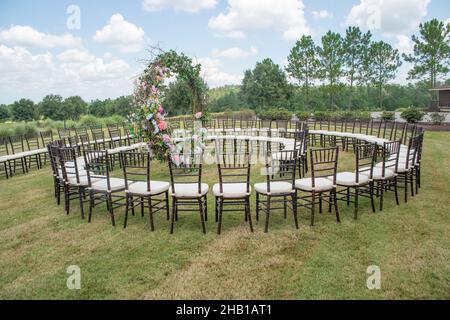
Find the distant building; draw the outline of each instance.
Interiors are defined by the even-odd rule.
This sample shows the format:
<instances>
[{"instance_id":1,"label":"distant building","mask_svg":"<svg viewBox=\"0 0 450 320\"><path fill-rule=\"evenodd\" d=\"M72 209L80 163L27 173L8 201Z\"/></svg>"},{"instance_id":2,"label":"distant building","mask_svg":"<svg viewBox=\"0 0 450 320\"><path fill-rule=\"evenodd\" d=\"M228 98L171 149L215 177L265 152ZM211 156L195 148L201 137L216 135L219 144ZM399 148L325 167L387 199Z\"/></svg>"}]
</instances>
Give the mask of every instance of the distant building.
<instances>
[{"instance_id":1,"label":"distant building","mask_svg":"<svg viewBox=\"0 0 450 320\"><path fill-rule=\"evenodd\" d=\"M450 85L442 85L444 86L439 86L429 90L432 91L437 91L437 101L432 101L432 103L430 107L430 111L450 112Z\"/></svg>"}]
</instances>

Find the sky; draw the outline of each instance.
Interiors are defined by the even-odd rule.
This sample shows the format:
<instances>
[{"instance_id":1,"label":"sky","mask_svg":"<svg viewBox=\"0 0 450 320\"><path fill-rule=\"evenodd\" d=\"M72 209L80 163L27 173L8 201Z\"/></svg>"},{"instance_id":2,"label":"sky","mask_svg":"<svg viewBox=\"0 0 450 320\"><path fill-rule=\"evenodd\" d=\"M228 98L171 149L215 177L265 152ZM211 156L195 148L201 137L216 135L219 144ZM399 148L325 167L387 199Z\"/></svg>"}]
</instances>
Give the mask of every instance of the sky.
<instances>
[{"instance_id":1,"label":"sky","mask_svg":"<svg viewBox=\"0 0 450 320\"><path fill-rule=\"evenodd\" d=\"M33 1L19 0L0 0L0 103L10 103L21 98L28 98L38 102L47 94L59 94L63 96L79 95L86 100L110 98L131 94L133 89L133 81L143 68L145 60L150 57L148 49L152 46L158 46L165 50L175 49L186 54L202 65L202 75L211 88L229 84L240 84L245 70L253 68L258 61L269 58L283 67L286 63L287 57L296 40L305 34L311 35L318 45L323 34L330 30L343 34L349 25L359 26L363 30L371 30L375 40L383 40L390 43L401 52L412 52L411 35L418 32L418 25L433 18L450 22L450 1L446 0L228 0L90 0L40 0ZM394 83L405 83L409 66L403 64Z\"/></svg>"}]
</instances>

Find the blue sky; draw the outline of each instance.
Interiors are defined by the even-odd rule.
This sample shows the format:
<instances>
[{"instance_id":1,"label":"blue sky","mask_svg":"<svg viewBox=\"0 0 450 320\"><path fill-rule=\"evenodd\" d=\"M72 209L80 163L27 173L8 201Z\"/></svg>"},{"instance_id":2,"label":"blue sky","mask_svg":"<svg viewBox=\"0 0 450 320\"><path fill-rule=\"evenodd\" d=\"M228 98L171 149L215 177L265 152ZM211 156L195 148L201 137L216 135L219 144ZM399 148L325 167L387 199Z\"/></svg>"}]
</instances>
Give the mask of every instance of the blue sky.
<instances>
[{"instance_id":1,"label":"blue sky","mask_svg":"<svg viewBox=\"0 0 450 320\"><path fill-rule=\"evenodd\" d=\"M99 0L91 1L23 1L1 0L0 8L0 103L10 103L19 98L25 97L38 101L47 94L80 95L87 100L131 94L133 85L133 79L142 69L141 60L148 57L147 46L158 44L164 49L175 49L183 52L202 64L204 77L211 87L239 83L245 70L254 66L256 62L268 57L281 65L285 64L287 56L296 39L303 34L311 34L317 43L325 32L330 29L344 34L347 25L357 25L364 29L371 29L375 38L387 41L402 52L411 50L410 35L417 32L418 23L434 18L450 22L450 2L446 0L277 0L148 0L114 1ZM79 7L80 29L68 28L67 21L74 17L66 11L71 4ZM399 72L396 82L405 83L408 66L404 65Z\"/></svg>"}]
</instances>

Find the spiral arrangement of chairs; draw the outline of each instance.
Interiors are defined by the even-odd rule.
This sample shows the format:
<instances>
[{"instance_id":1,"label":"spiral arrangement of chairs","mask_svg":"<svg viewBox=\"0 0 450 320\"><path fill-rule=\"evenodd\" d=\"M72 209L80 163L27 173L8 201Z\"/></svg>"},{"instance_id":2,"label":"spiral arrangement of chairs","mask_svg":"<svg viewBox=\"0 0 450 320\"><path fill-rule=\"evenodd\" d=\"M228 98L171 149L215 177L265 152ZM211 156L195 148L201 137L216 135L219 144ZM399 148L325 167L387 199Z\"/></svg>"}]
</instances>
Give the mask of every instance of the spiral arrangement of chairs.
<instances>
[{"instance_id":1,"label":"spiral arrangement of chairs","mask_svg":"<svg viewBox=\"0 0 450 320\"><path fill-rule=\"evenodd\" d=\"M49 160L53 175L55 200L58 205L64 202L65 213L70 214L72 201L78 202L82 219L88 207L88 222L92 220L97 207L104 203L112 225L116 224L115 210L121 207L125 208L124 228L126 228L130 211L133 216L139 208L142 216L148 212L150 230L155 230L154 215L161 211L169 222L172 234L181 212L198 212L202 230L205 234L208 217L208 196L211 187L202 180L206 144L212 145L218 176L218 182L211 186L218 234L222 233L224 217L229 212L242 213L252 233L255 227L251 211L252 194L255 194L255 216L257 224L264 217L264 231L268 232L272 215L281 210L285 219L292 215L295 228L299 228L299 211L306 210L310 215L310 226L315 224L318 212L323 212L325 203L329 212L335 211L336 221L340 223L339 202L354 206L354 219L358 218L361 196L370 199L371 211L376 212L375 199L379 202L378 209L382 211L386 192L394 192L397 205L400 203L397 189L404 189L404 202L419 192L421 179L421 165L424 130L413 125L391 122L312 122L257 120L214 119L203 122L202 148L194 147L193 131L199 125L189 121L171 123L175 143L183 143L183 148L178 148L166 157L170 181L154 180L151 150L146 143L130 135L126 129L116 125L104 129L96 128L58 131L59 139L54 140L51 132L40 133L39 137L11 137L0 139L0 150L13 157L0 159L1 170L9 177L18 169L25 172L33 166L40 168ZM339 154L343 151L350 151L354 157L354 170L338 172ZM251 170L257 166L264 178L264 182L251 183ZM45 151L40 148L45 141ZM20 149L21 153L12 152Z\"/></svg>"}]
</instances>

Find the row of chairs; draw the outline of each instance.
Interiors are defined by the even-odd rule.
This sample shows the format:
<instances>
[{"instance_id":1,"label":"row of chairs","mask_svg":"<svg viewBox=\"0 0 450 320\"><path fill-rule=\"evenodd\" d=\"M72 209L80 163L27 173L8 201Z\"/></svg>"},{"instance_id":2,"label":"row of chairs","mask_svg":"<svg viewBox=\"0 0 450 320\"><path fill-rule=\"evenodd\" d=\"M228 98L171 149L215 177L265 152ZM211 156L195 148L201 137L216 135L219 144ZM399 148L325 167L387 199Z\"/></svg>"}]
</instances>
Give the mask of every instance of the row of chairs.
<instances>
[{"instance_id":1,"label":"row of chairs","mask_svg":"<svg viewBox=\"0 0 450 320\"><path fill-rule=\"evenodd\" d=\"M57 138L65 145L81 149L88 148L94 148L98 150L111 149L129 145L136 143L137 137L131 134L128 125L124 124L110 124L105 127L101 126L95 126L72 129L57 129L57 137L52 130L42 131L36 134L16 135L12 136L0 137L0 174L4 176L8 179L16 173L18 167L23 174L28 173L29 169L35 167L39 169L46 164L48 156L48 150L46 146Z\"/></svg>"},{"instance_id":2,"label":"row of chairs","mask_svg":"<svg viewBox=\"0 0 450 320\"><path fill-rule=\"evenodd\" d=\"M47 162L47 152L46 145L53 140L53 132L51 131L44 131L37 134L29 134L0 137L0 175L5 176L6 180L16 174L17 168L21 169L23 174L27 173L33 166L39 169Z\"/></svg>"}]
</instances>

